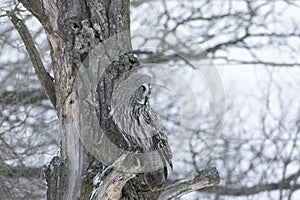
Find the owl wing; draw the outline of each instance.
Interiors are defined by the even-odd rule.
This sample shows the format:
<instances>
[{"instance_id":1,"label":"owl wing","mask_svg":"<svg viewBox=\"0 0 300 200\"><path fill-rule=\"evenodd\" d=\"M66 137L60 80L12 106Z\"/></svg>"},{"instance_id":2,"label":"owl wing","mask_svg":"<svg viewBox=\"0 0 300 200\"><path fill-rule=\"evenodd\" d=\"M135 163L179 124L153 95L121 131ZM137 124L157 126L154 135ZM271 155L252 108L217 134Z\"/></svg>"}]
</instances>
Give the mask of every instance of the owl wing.
<instances>
[{"instance_id":1,"label":"owl wing","mask_svg":"<svg viewBox=\"0 0 300 200\"><path fill-rule=\"evenodd\" d=\"M169 165L171 169L173 169L172 160L172 153L171 149L169 145L165 134L161 132L159 132L159 134L155 136L153 140L154 140L154 144L157 144L156 149L159 153L163 160L165 166Z\"/></svg>"},{"instance_id":2,"label":"owl wing","mask_svg":"<svg viewBox=\"0 0 300 200\"><path fill-rule=\"evenodd\" d=\"M166 181L168 173L167 167L168 165L172 168L173 168L172 163L172 152L167 140L167 136L161 131L158 123L158 119L155 112L149 107L145 107L146 111L142 112L142 117L144 122L143 124L144 128L148 130L152 135L151 134L152 146L151 151L157 151L158 153L163 166L162 168L154 171L145 173L144 176L145 181L150 188L153 191L161 188L162 186ZM157 158L152 158L155 159Z\"/></svg>"},{"instance_id":3,"label":"owl wing","mask_svg":"<svg viewBox=\"0 0 300 200\"><path fill-rule=\"evenodd\" d=\"M146 132L151 132L153 146L151 150L158 151L163 161L165 166L168 165L172 168L172 152L170 147L168 143L167 136L161 130L159 126L158 119L156 114L149 106L145 107L145 112L142 112L142 115L144 123L145 128L149 130Z\"/></svg>"},{"instance_id":4,"label":"owl wing","mask_svg":"<svg viewBox=\"0 0 300 200\"><path fill-rule=\"evenodd\" d=\"M156 135L154 136L153 137L153 142L155 150L157 151L160 157L160 159L163 165L163 167L161 168L144 174L144 179L146 183L152 191L159 190L160 190L165 182L166 182L168 174L168 164L173 170L172 161L172 153L167 141L157 135ZM157 158L153 158L151 159L155 159ZM162 134L162 132L159 133Z\"/></svg>"}]
</instances>

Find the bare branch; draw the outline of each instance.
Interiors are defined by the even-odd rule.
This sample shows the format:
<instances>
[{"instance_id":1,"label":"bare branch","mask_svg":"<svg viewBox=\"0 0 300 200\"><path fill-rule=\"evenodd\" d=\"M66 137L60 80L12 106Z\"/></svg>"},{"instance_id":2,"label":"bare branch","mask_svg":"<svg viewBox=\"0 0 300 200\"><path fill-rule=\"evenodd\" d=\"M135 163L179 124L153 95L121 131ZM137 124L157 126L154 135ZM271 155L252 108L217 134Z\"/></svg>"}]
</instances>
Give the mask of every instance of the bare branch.
<instances>
[{"instance_id":1,"label":"bare branch","mask_svg":"<svg viewBox=\"0 0 300 200\"><path fill-rule=\"evenodd\" d=\"M105 180L99 189L100 189L97 193L94 199L99 200L101 200L120 199L123 186L127 183L126 182L135 177L135 175L131 173L123 173L119 171L115 170L113 170L113 172L109 174L109 175Z\"/></svg>"},{"instance_id":2,"label":"bare branch","mask_svg":"<svg viewBox=\"0 0 300 200\"><path fill-rule=\"evenodd\" d=\"M205 188L210 187L219 183L220 182L220 178L217 170L214 166L213 168L208 168L199 172L199 174L189 178L181 180L177 180L167 185L161 193L158 199L163 200L177 198L183 195L191 192L197 190Z\"/></svg>"},{"instance_id":3,"label":"bare branch","mask_svg":"<svg viewBox=\"0 0 300 200\"><path fill-rule=\"evenodd\" d=\"M20 0L20 1L26 9L27 9L40 21L45 21L47 17L44 12L43 6L43 2L42 0L28 1L24 0Z\"/></svg>"},{"instance_id":4,"label":"bare branch","mask_svg":"<svg viewBox=\"0 0 300 200\"><path fill-rule=\"evenodd\" d=\"M24 105L27 104L32 104L37 103L45 99L47 99L47 97L41 89L31 89L33 90L19 91L5 91L1 94L0 95L0 103L3 105L22 104Z\"/></svg>"},{"instance_id":5,"label":"bare branch","mask_svg":"<svg viewBox=\"0 0 300 200\"><path fill-rule=\"evenodd\" d=\"M225 64L228 65L229 62L232 65L241 65L241 64L246 66L247 65L252 65L250 66L257 65L265 66L280 67L299 67L300 64L297 62L296 61L292 62L278 62L274 61L274 62L260 60L254 61L247 61L235 59L230 59L227 57L214 57L217 59L223 59L227 61ZM220 65L219 63L218 65Z\"/></svg>"},{"instance_id":6,"label":"bare branch","mask_svg":"<svg viewBox=\"0 0 300 200\"><path fill-rule=\"evenodd\" d=\"M56 100L55 89L53 79L50 75L46 70L42 62L41 58L37 49L35 45L32 37L30 34L28 29L22 20L18 18L15 14L11 12L7 12L8 15L15 28L16 28L22 39L28 52L36 73L44 89L46 94L53 105L55 108L56 104Z\"/></svg>"},{"instance_id":7,"label":"bare branch","mask_svg":"<svg viewBox=\"0 0 300 200\"><path fill-rule=\"evenodd\" d=\"M283 179L276 183L271 183L259 184L252 186L249 187L245 186L238 186L238 188L231 187L225 186L217 186L213 188L207 188L203 191L209 193L216 193L220 195L239 196L247 196L257 194L262 192L279 190L280 189L284 189L288 190L292 188L296 190L300 189L300 184L296 184L294 185L292 184L297 182L296 181L300 174L300 170L295 173L284 179Z\"/></svg>"},{"instance_id":8,"label":"bare branch","mask_svg":"<svg viewBox=\"0 0 300 200\"><path fill-rule=\"evenodd\" d=\"M112 166L108 167L105 171L103 171L101 176L100 179L102 179L97 190L95 194L96 195L91 197L94 199L99 200L103 200L120 199L122 193L122 189L124 186L128 181L136 176L136 174L128 172L124 172L120 170L113 168L113 166L120 166L125 164L127 159L126 159L128 155L127 154L123 154L120 158L113 163Z\"/></svg>"},{"instance_id":9,"label":"bare branch","mask_svg":"<svg viewBox=\"0 0 300 200\"><path fill-rule=\"evenodd\" d=\"M0 171L0 175L4 177L11 178L17 178L21 177L26 178L39 178L39 177L42 173L42 167L12 167L5 165L7 166L1 166Z\"/></svg>"},{"instance_id":10,"label":"bare branch","mask_svg":"<svg viewBox=\"0 0 300 200\"><path fill-rule=\"evenodd\" d=\"M240 187L236 188L221 186L217 186L217 187L213 189L209 188L210 189L205 190L205 192L210 193L215 193L220 195L237 196L247 196L257 194L262 192L271 191L278 191L279 189L283 189L288 190L292 188L295 190L296 190L300 189L300 185L298 184L293 185L289 183L271 183L269 184L259 184L252 187Z\"/></svg>"}]
</instances>

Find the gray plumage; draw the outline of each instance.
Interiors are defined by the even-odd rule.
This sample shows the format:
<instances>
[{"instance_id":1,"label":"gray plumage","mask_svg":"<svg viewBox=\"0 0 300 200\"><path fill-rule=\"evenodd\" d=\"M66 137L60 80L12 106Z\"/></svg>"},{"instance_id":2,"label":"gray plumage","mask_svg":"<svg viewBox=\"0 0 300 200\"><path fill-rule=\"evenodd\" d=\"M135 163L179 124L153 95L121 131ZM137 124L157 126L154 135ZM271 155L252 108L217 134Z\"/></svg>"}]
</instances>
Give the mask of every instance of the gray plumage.
<instances>
[{"instance_id":1,"label":"gray plumage","mask_svg":"<svg viewBox=\"0 0 300 200\"><path fill-rule=\"evenodd\" d=\"M166 180L167 176L167 166L172 167L172 155L171 150L168 144L166 135L161 131L156 114L150 107L149 99L151 92L151 85L148 83L143 83L138 88L126 89L128 91L121 91L123 88L117 88L115 96L120 96L113 102L112 115L113 119L127 141L128 145L138 153L146 153L156 152L156 154L150 154L147 158L147 162L149 165L144 175L145 183L149 186L151 190L156 190L160 188ZM134 84L129 82L130 86L136 85L138 82Z\"/></svg>"}]
</instances>

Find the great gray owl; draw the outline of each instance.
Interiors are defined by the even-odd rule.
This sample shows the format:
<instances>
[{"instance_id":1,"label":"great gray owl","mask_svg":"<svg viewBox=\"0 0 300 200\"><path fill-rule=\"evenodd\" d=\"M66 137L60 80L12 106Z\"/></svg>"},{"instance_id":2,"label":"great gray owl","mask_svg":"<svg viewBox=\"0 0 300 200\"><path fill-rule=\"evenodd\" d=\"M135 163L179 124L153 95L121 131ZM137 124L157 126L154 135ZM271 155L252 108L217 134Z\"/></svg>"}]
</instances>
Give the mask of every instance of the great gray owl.
<instances>
[{"instance_id":1,"label":"great gray owl","mask_svg":"<svg viewBox=\"0 0 300 200\"><path fill-rule=\"evenodd\" d=\"M129 146L139 153L143 153L147 154L146 159L147 165L147 169L144 173L144 177L145 183L149 186L151 190L155 190L160 189L162 185L166 180L168 171L167 168L169 165L172 169L172 154L166 136L159 127L158 120L156 113L150 108L149 97L151 93L151 86L149 83L145 83L128 93L123 92L123 96L128 96L120 100L118 104L113 111L113 120L121 131ZM156 156L150 153L152 152L156 152ZM122 95L120 91L119 95Z\"/></svg>"}]
</instances>

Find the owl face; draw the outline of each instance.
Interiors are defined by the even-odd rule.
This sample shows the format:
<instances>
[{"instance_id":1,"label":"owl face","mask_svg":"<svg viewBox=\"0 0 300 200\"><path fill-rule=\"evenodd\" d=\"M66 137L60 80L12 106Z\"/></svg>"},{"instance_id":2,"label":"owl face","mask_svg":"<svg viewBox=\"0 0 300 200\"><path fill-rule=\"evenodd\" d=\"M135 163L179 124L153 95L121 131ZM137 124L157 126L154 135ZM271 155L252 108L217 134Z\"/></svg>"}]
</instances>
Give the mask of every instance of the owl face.
<instances>
[{"instance_id":1,"label":"owl face","mask_svg":"<svg viewBox=\"0 0 300 200\"><path fill-rule=\"evenodd\" d=\"M149 83L145 83L138 87L135 91L135 98L138 103L141 104L147 105L149 97L150 97L151 91L151 87Z\"/></svg>"}]
</instances>

